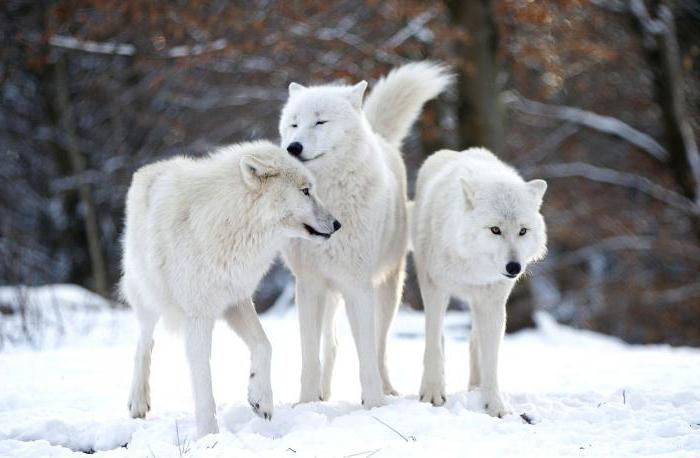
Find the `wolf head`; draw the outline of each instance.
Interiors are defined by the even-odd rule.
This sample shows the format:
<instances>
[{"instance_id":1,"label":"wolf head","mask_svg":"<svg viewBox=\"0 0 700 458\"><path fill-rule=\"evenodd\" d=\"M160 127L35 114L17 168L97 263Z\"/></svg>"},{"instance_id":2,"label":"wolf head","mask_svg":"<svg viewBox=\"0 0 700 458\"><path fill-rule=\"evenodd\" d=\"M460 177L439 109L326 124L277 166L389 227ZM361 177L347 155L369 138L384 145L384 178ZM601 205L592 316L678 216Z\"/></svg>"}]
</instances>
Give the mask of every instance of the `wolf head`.
<instances>
[{"instance_id":1,"label":"wolf head","mask_svg":"<svg viewBox=\"0 0 700 458\"><path fill-rule=\"evenodd\" d=\"M329 239L332 233L340 229L341 225L330 212L326 210L316 195L314 187L314 181L309 171L296 161L290 158L273 145L262 143L260 147L241 156L239 165L245 185L256 194L256 204L262 212L275 216L276 223L285 236L319 240Z\"/></svg>"},{"instance_id":2,"label":"wolf head","mask_svg":"<svg viewBox=\"0 0 700 458\"><path fill-rule=\"evenodd\" d=\"M540 209L547 184L544 180L533 180L527 183L507 182L494 182L474 183L461 179L464 201L465 217L457 229L459 242L456 248L462 256L471 260L477 266L478 276L477 281L487 283L505 279L517 279L525 270L529 263L542 258L546 252L546 228Z\"/></svg>"},{"instance_id":3,"label":"wolf head","mask_svg":"<svg viewBox=\"0 0 700 458\"><path fill-rule=\"evenodd\" d=\"M292 82L289 87L289 98L282 111L279 127L282 147L291 155L303 162L310 162L314 165L332 155L351 150L355 138L360 138L363 127L362 100L367 84L364 80L353 86L330 86L306 87Z\"/></svg>"}]
</instances>

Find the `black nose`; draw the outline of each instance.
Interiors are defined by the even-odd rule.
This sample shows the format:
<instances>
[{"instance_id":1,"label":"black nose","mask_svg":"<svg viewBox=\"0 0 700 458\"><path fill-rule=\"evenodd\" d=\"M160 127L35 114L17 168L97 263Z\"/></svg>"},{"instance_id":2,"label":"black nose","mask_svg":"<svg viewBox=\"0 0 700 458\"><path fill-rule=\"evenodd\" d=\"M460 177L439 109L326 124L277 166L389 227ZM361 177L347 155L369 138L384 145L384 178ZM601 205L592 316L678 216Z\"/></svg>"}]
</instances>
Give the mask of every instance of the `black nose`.
<instances>
[{"instance_id":1,"label":"black nose","mask_svg":"<svg viewBox=\"0 0 700 458\"><path fill-rule=\"evenodd\" d=\"M333 225L334 232L339 230L341 228L341 224L338 220L334 220Z\"/></svg>"},{"instance_id":2,"label":"black nose","mask_svg":"<svg viewBox=\"0 0 700 458\"><path fill-rule=\"evenodd\" d=\"M303 147L301 143L297 142L293 142L288 145L287 150L288 152L294 156L298 156L302 153L303 149Z\"/></svg>"},{"instance_id":3,"label":"black nose","mask_svg":"<svg viewBox=\"0 0 700 458\"><path fill-rule=\"evenodd\" d=\"M516 262L508 262L506 266L506 270L508 274L512 275L516 275L521 272L521 267L520 263Z\"/></svg>"}]
</instances>

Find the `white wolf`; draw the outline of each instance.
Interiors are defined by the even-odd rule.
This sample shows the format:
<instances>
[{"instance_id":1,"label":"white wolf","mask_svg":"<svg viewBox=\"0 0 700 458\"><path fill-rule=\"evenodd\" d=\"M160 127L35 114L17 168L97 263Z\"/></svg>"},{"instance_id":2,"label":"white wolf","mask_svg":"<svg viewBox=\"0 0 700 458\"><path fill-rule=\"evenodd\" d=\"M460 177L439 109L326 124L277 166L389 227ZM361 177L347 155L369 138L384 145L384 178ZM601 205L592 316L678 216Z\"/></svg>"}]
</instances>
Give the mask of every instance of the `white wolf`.
<instances>
[{"instance_id":1,"label":"white wolf","mask_svg":"<svg viewBox=\"0 0 700 458\"><path fill-rule=\"evenodd\" d=\"M500 417L510 412L500 392L497 377L499 347L505 330L506 301L516 281L530 262L542 258L546 250L546 230L544 221L539 211L547 185L543 180L524 181L516 171L484 148L473 148L459 153L445 150L435 153L425 161L419 172L412 218L412 238L418 278L426 314L426 341L420 398L437 406L445 403L443 319L451 294L469 302L472 313L472 327L470 339L470 372L469 389L480 387L485 410L491 415Z\"/></svg>"},{"instance_id":2,"label":"white wolf","mask_svg":"<svg viewBox=\"0 0 700 458\"><path fill-rule=\"evenodd\" d=\"M312 176L304 167L267 141L227 146L205 158L197 159L179 157L143 167L135 173L127 198L123 264L122 294L136 312L140 327L129 406L132 417L144 417L150 407L149 376L154 326L161 315L168 326L183 333L194 396L198 436L218 432L211 384L210 359L212 330L215 320L222 316L251 350L251 362L248 400L257 414L267 419L271 418L273 405L270 377L271 348L251 301L251 295L286 237L326 240L340 225L318 201Z\"/></svg>"},{"instance_id":3,"label":"white wolf","mask_svg":"<svg viewBox=\"0 0 700 458\"><path fill-rule=\"evenodd\" d=\"M408 235L406 208L406 172L399 148L425 102L437 96L450 82L451 78L442 66L421 61L400 67L378 82L362 109L362 102L367 83L363 81L353 86L326 85L307 88L295 83L289 85L289 100L283 108L279 125L282 145L289 153L305 163L318 181L318 191L331 211L343 221L343 231L323 246L299 240L290 241L283 250L284 258L296 277L302 350L301 403L329 399L332 372L336 353L335 316L341 297L344 301L358 353L363 404L368 408L384 403L383 394L397 394L389 379L386 366L386 337L401 296ZM324 363L321 371L320 356L321 338L324 346Z\"/></svg>"}]
</instances>

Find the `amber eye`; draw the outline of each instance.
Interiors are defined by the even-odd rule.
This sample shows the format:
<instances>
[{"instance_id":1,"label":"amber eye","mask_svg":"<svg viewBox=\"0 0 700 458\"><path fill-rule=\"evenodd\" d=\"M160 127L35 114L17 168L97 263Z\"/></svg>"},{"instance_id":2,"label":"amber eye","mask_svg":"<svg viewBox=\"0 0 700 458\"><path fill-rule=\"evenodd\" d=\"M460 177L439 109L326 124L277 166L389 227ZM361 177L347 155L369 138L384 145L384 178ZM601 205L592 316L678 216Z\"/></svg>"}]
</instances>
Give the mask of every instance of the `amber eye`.
<instances>
[{"instance_id":1,"label":"amber eye","mask_svg":"<svg viewBox=\"0 0 700 458\"><path fill-rule=\"evenodd\" d=\"M501 233L500 227L494 226L490 228L491 232L495 235L500 235Z\"/></svg>"},{"instance_id":2,"label":"amber eye","mask_svg":"<svg viewBox=\"0 0 700 458\"><path fill-rule=\"evenodd\" d=\"M527 228L521 228L521 231L520 229L519 234L520 236L524 236L527 232Z\"/></svg>"},{"instance_id":3,"label":"amber eye","mask_svg":"<svg viewBox=\"0 0 700 458\"><path fill-rule=\"evenodd\" d=\"M304 195L308 196L310 195L310 191L308 187L306 188L301 189L301 191Z\"/></svg>"}]
</instances>

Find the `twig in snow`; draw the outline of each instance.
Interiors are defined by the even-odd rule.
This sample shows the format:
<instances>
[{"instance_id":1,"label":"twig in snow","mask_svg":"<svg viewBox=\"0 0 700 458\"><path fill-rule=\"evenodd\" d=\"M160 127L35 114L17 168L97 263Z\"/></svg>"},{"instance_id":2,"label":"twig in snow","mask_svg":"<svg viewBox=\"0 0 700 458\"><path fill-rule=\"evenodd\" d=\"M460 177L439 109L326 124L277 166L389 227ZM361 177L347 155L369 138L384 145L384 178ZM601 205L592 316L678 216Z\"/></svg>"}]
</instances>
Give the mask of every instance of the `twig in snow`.
<instances>
[{"instance_id":1,"label":"twig in snow","mask_svg":"<svg viewBox=\"0 0 700 458\"><path fill-rule=\"evenodd\" d=\"M179 429L177 420L175 420L175 424L177 444L180 458L181 457L189 453L190 450L189 441L186 435L182 443L181 442L179 433Z\"/></svg>"},{"instance_id":2,"label":"twig in snow","mask_svg":"<svg viewBox=\"0 0 700 458\"><path fill-rule=\"evenodd\" d=\"M534 423L533 419L526 413L522 413L520 416L521 419L526 423L530 425L533 425Z\"/></svg>"},{"instance_id":3,"label":"twig in snow","mask_svg":"<svg viewBox=\"0 0 700 458\"><path fill-rule=\"evenodd\" d=\"M382 448L378 448L380 449L369 450L352 454L348 455L346 455L342 458L349 458L359 456L363 456L363 455L367 458L371 457L377 453L382 450Z\"/></svg>"},{"instance_id":4,"label":"twig in snow","mask_svg":"<svg viewBox=\"0 0 700 458\"><path fill-rule=\"evenodd\" d=\"M417 439L413 436L409 436L407 437L394 428L377 417L376 416L372 416L373 420L374 419L388 428L401 437L404 441L409 442L409 437L411 441L416 441Z\"/></svg>"}]
</instances>

